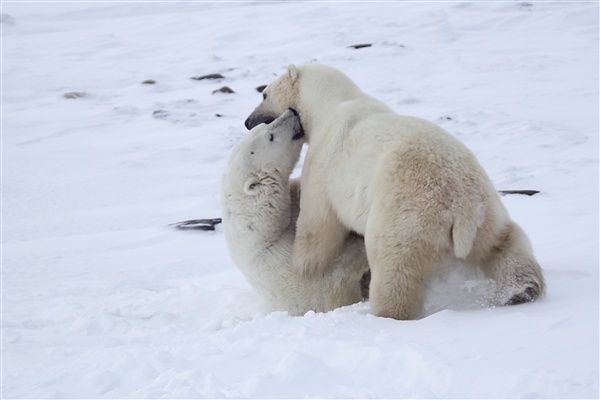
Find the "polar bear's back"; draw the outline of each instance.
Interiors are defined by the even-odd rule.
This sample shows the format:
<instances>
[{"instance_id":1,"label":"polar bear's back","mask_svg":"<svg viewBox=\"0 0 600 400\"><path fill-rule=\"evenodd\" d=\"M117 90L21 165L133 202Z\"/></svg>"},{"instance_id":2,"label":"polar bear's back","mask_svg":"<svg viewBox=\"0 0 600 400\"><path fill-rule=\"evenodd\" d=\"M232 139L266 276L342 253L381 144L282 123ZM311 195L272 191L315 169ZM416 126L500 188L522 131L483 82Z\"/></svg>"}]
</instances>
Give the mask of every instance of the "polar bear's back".
<instances>
[{"instance_id":1,"label":"polar bear's back","mask_svg":"<svg viewBox=\"0 0 600 400\"><path fill-rule=\"evenodd\" d=\"M418 118L402 116L381 108L380 112L353 121L351 116L342 126L347 129L338 131L331 127L326 127L328 139L319 141L321 147L311 149L311 158L324 158L328 159L324 189L336 209L338 216L345 226L354 231L364 233L372 204L376 196L389 196L395 198L420 192L431 192L422 198L438 196L437 204L455 206L457 212L482 203L488 204L493 203L495 208L503 209L491 181L473 153L457 139L434 124ZM317 173L310 168L321 168L318 164L305 163L305 172ZM480 224L483 217L479 215L474 223ZM315 135L326 134L319 129Z\"/></svg>"}]
</instances>

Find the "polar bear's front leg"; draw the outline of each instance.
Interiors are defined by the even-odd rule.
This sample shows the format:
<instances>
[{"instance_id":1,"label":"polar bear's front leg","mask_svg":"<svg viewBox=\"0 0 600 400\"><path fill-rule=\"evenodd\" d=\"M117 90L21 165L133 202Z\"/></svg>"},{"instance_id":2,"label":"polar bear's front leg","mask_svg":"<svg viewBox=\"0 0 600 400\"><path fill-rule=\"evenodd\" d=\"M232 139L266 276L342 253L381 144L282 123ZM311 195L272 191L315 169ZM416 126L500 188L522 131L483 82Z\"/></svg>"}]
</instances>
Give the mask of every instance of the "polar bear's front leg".
<instances>
[{"instance_id":1,"label":"polar bear's front leg","mask_svg":"<svg viewBox=\"0 0 600 400\"><path fill-rule=\"evenodd\" d=\"M314 196L306 191L303 185L300 213L298 218L293 253L292 264L301 276L312 278L322 277L330 268L335 256L340 253L346 238L349 232L339 220L328 201L319 196Z\"/></svg>"}]
</instances>

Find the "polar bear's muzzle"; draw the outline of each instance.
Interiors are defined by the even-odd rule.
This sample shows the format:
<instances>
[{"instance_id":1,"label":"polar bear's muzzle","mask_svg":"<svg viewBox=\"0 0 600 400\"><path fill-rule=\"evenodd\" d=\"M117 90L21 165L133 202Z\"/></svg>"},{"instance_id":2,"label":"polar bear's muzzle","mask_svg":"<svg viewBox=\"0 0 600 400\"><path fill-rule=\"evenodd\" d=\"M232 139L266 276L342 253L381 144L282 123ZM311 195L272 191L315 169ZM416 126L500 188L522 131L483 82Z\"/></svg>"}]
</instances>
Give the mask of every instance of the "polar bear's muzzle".
<instances>
[{"instance_id":1,"label":"polar bear's muzzle","mask_svg":"<svg viewBox=\"0 0 600 400\"><path fill-rule=\"evenodd\" d=\"M291 139L293 141L298 140L304 138L305 134L298 112L291 108L289 108L285 111L269 125L269 129L278 134L285 133L286 137Z\"/></svg>"},{"instance_id":2,"label":"polar bear's muzzle","mask_svg":"<svg viewBox=\"0 0 600 400\"><path fill-rule=\"evenodd\" d=\"M262 123L269 124L273 122L276 118L265 114L255 116L253 112L245 121L245 127L249 130L250 130L258 125Z\"/></svg>"},{"instance_id":3,"label":"polar bear's muzzle","mask_svg":"<svg viewBox=\"0 0 600 400\"><path fill-rule=\"evenodd\" d=\"M286 111L276 118L271 115L262 113L255 110L245 121L245 126L249 131L258 125L264 123L268 125L277 120L284 120L292 117L295 119L294 128L294 135L291 139L295 140L303 138L305 134L303 128L300 118L299 114L296 110L292 108L288 108Z\"/></svg>"}]
</instances>

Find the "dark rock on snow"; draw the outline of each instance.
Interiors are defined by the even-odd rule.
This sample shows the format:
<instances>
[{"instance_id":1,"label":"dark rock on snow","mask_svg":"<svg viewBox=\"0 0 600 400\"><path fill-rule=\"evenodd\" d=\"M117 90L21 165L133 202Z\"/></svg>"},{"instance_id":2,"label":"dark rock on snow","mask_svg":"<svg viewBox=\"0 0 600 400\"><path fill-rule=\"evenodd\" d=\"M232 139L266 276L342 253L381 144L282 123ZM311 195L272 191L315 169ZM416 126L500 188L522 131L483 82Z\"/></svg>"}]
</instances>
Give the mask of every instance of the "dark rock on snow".
<instances>
[{"instance_id":1,"label":"dark rock on snow","mask_svg":"<svg viewBox=\"0 0 600 400\"><path fill-rule=\"evenodd\" d=\"M357 44L349 46L347 47L351 48L358 49L369 47L370 47L373 45L371 44L366 43L364 44Z\"/></svg>"},{"instance_id":2,"label":"dark rock on snow","mask_svg":"<svg viewBox=\"0 0 600 400\"><path fill-rule=\"evenodd\" d=\"M207 80L222 79L226 78L222 75L217 73L218 74L211 74L195 77L191 77L192 80Z\"/></svg>"},{"instance_id":3,"label":"dark rock on snow","mask_svg":"<svg viewBox=\"0 0 600 400\"><path fill-rule=\"evenodd\" d=\"M66 99L76 99L84 97L86 95L85 92L66 92L68 93L64 93L63 96Z\"/></svg>"},{"instance_id":4,"label":"dark rock on snow","mask_svg":"<svg viewBox=\"0 0 600 400\"><path fill-rule=\"evenodd\" d=\"M174 226L178 229L185 230L193 229L198 230L212 231L215 230L215 225L220 224L223 220L220 218L214 218L210 219L200 219L184 221L172 224L169 226Z\"/></svg>"},{"instance_id":5,"label":"dark rock on snow","mask_svg":"<svg viewBox=\"0 0 600 400\"><path fill-rule=\"evenodd\" d=\"M168 111L164 110L157 110L152 113L153 117L159 119L163 119L167 118L170 114Z\"/></svg>"},{"instance_id":6,"label":"dark rock on snow","mask_svg":"<svg viewBox=\"0 0 600 400\"><path fill-rule=\"evenodd\" d=\"M227 86L224 86L220 88L216 90L215 90L212 92L213 94L218 93L235 93L231 88Z\"/></svg>"},{"instance_id":7,"label":"dark rock on snow","mask_svg":"<svg viewBox=\"0 0 600 400\"><path fill-rule=\"evenodd\" d=\"M534 190L502 190L498 191L501 195L518 194L530 196L532 196L538 193L540 193L540 191Z\"/></svg>"}]
</instances>

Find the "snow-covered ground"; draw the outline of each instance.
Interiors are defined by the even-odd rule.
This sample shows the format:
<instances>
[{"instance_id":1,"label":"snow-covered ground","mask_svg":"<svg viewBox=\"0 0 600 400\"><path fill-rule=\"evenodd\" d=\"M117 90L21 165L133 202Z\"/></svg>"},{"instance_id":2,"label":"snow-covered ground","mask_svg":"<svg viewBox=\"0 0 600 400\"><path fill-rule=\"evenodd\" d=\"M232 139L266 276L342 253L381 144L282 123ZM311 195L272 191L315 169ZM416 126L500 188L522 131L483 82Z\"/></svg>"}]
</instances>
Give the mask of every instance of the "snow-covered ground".
<instances>
[{"instance_id":1,"label":"snow-covered ground","mask_svg":"<svg viewBox=\"0 0 600 400\"><path fill-rule=\"evenodd\" d=\"M507 1L488 3L452 2L346 3L267 2L227 3L148 2L2 3L2 397L7 398L460 398L598 398L599 394L598 78L598 2L566 2ZM537 196L507 196L503 198L514 219L527 230L547 279L548 294L541 302L513 307L484 307L485 280L461 270L431 281L423 320L401 321L373 317L367 302L304 318L269 312L230 260L220 226L213 232L176 230L168 224L188 219L220 216L218 197L221 172L233 143L246 133L243 121L261 99L254 87L268 83L291 63L322 62L343 70L365 90L403 114L416 115L438 123L473 149L499 189L538 189ZM217 72L226 76L219 82L189 78ZM65 99L68 92L83 92L81 99ZM226 85L236 93L211 93ZM372 42L359 50L347 46Z\"/></svg>"}]
</instances>

